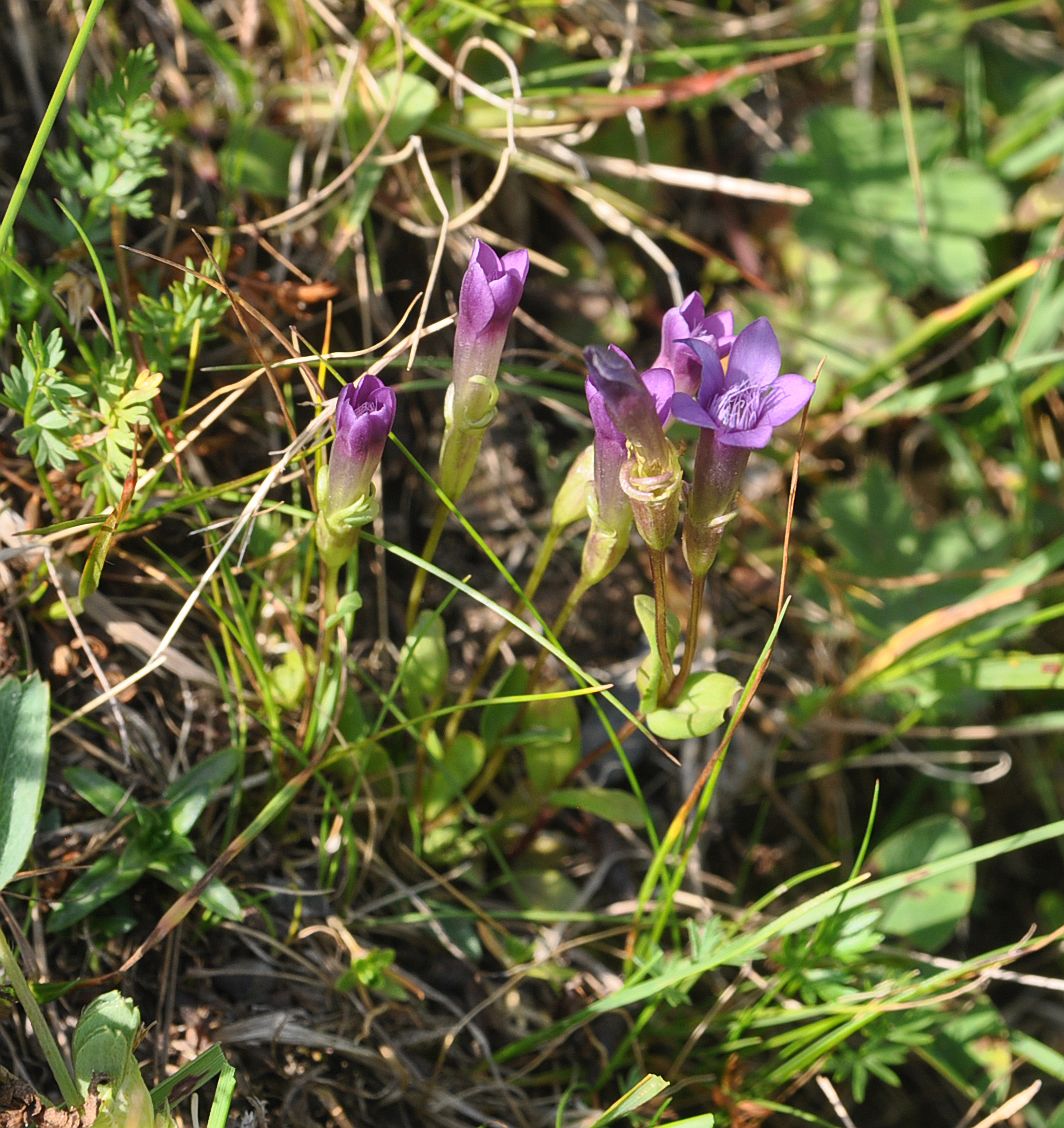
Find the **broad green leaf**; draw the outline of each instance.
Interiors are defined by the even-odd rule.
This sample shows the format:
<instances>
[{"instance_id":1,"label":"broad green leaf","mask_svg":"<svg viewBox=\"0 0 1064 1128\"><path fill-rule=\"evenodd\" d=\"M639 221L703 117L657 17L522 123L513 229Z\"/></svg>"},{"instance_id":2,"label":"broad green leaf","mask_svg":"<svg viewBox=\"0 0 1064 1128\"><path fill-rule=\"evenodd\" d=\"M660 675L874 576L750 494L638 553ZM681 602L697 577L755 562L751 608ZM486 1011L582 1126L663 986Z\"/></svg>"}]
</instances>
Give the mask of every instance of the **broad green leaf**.
<instances>
[{"instance_id":1,"label":"broad green leaf","mask_svg":"<svg viewBox=\"0 0 1064 1128\"><path fill-rule=\"evenodd\" d=\"M974 897L975 883L975 866L971 863L960 868L895 892L878 902L883 912L876 926L886 933L903 937L914 945L928 951L936 951L950 939L957 926L968 914ZM970 835L964 825L952 815L938 814L909 825L892 835L878 846L869 857L869 867L875 874L892 875L960 854L971 847Z\"/></svg>"},{"instance_id":2,"label":"broad green leaf","mask_svg":"<svg viewBox=\"0 0 1064 1128\"><path fill-rule=\"evenodd\" d=\"M46 931L52 933L60 931L78 922L130 888L147 872L149 861L142 853L128 848L120 854L106 854L97 859L65 892L61 900L54 905L47 919Z\"/></svg>"},{"instance_id":3,"label":"broad green leaf","mask_svg":"<svg viewBox=\"0 0 1064 1128\"><path fill-rule=\"evenodd\" d=\"M273 199L284 199L289 191L289 166L296 146L293 140L265 126L254 125L234 129L230 140L223 145L219 153L219 172L229 192L247 192Z\"/></svg>"},{"instance_id":4,"label":"broad green leaf","mask_svg":"<svg viewBox=\"0 0 1064 1128\"><path fill-rule=\"evenodd\" d=\"M533 789L541 794L561 785L583 757L579 713L575 699L571 697L556 698L542 697L528 703L521 733L521 747L528 779Z\"/></svg>"},{"instance_id":5,"label":"broad green leaf","mask_svg":"<svg viewBox=\"0 0 1064 1128\"><path fill-rule=\"evenodd\" d=\"M816 110L807 118L810 152L780 157L767 174L810 190L814 201L795 217L800 237L837 255L845 262L879 271L888 278L898 296L906 297L928 284L958 298L979 286L988 273L983 240L1003 229L1008 213L1008 198L996 177L980 165L948 155L954 140L954 126L938 111L925 110L914 114L917 151L921 166L928 235L921 231L920 212L909 172L900 114L894 113L879 117L849 106Z\"/></svg>"},{"instance_id":6,"label":"broad green leaf","mask_svg":"<svg viewBox=\"0 0 1064 1128\"><path fill-rule=\"evenodd\" d=\"M427 611L420 614L414 630L408 635L400 656L401 685L404 696L413 709L420 711L422 705L433 698L445 687L449 666L449 656L446 648L444 624L439 615Z\"/></svg>"},{"instance_id":7,"label":"broad green leaf","mask_svg":"<svg viewBox=\"0 0 1064 1128\"><path fill-rule=\"evenodd\" d=\"M422 127L439 103L439 94L431 82L408 70L387 72L380 81L381 92L388 105L395 99L395 104L386 133L394 145L401 145Z\"/></svg>"},{"instance_id":8,"label":"broad green leaf","mask_svg":"<svg viewBox=\"0 0 1064 1128\"><path fill-rule=\"evenodd\" d=\"M79 1086L85 1094L95 1083L100 1101L99 1111L94 1123L99 1128L162 1128L172 1122L165 1115L157 1121L150 1096L133 1053L140 1031L140 1011L116 991L107 993L90 1003L83 1013L74 1034L74 1062Z\"/></svg>"},{"instance_id":9,"label":"broad green leaf","mask_svg":"<svg viewBox=\"0 0 1064 1128\"><path fill-rule=\"evenodd\" d=\"M79 1019L73 1038L73 1050L75 1074L84 1091L88 1090L94 1074L104 1075L120 1084L128 1070L136 1067L132 1057L140 1030L140 1011L116 990L94 999L85 1009Z\"/></svg>"},{"instance_id":10,"label":"broad green leaf","mask_svg":"<svg viewBox=\"0 0 1064 1128\"><path fill-rule=\"evenodd\" d=\"M739 682L729 675L715 672L705 672L691 675L674 707L657 709L647 714L646 723L651 732L663 739L674 740L705 736L717 729L723 722L725 712L735 700L741 687Z\"/></svg>"},{"instance_id":11,"label":"broad green leaf","mask_svg":"<svg viewBox=\"0 0 1064 1128\"><path fill-rule=\"evenodd\" d=\"M479 773L485 762L485 752L483 744L475 734L461 730L443 753L442 760L435 765L428 777L424 797L424 811L426 819L430 820L438 816L457 798Z\"/></svg>"},{"instance_id":12,"label":"broad green leaf","mask_svg":"<svg viewBox=\"0 0 1064 1128\"><path fill-rule=\"evenodd\" d=\"M127 791L114 781L91 769L74 766L64 769L63 774L64 778L77 794L101 814L110 817L115 815L128 797Z\"/></svg>"},{"instance_id":13,"label":"broad green leaf","mask_svg":"<svg viewBox=\"0 0 1064 1128\"><path fill-rule=\"evenodd\" d=\"M969 688L998 691L1011 690L1035 690L1058 689L1064 687L1064 653L1033 654L1015 653L991 656L976 660L959 660L941 664L936 670L935 683L936 689L945 694Z\"/></svg>"},{"instance_id":14,"label":"broad green leaf","mask_svg":"<svg viewBox=\"0 0 1064 1128\"><path fill-rule=\"evenodd\" d=\"M0 684L0 889L7 885L20 868L29 851L37 824L45 780L48 756L49 693L47 684L35 674L24 682L9 678Z\"/></svg>"},{"instance_id":15,"label":"broad green leaf","mask_svg":"<svg viewBox=\"0 0 1064 1128\"><path fill-rule=\"evenodd\" d=\"M184 835L189 832L219 788L229 780L235 771L239 762L239 755L235 749L225 749L204 759L167 788L164 797L168 804L169 822L174 832Z\"/></svg>"},{"instance_id":16,"label":"broad green leaf","mask_svg":"<svg viewBox=\"0 0 1064 1128\"><path fill-rule=\"evenodd\" d=\"M152 861L148 869L178 892L186 892L206 873L206 865L190 851L176 851ZM243 912L238 900L231 890L218 879L213 879L199 896L199 902L206 908L227 920L238 922L243 919Z\"/></svg>"},{"instance_id":17,"label":"broad green leaf","mask_svg":"<svg viewBox=\"0 0 1064 1128\"><path fill-rule=\"evenodd\" d=\"M551 793L548 800L551 806L583 810L609 822L640 827L645 825L645 813L639 799L629 792L596 787L558 789Z\"/></svg>"}]
</instances>

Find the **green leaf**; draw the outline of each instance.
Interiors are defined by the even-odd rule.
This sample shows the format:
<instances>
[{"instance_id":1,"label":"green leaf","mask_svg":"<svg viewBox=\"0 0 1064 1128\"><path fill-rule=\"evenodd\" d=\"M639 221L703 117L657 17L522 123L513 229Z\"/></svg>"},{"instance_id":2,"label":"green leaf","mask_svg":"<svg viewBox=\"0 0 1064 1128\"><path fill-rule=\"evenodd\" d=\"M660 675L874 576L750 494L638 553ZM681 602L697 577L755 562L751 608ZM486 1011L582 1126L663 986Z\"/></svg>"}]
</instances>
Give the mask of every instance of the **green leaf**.
<instances>
[{"instance_id":1,"label":"green leaf","mask_svg":"<svg viewBox=\"0 0 1064 1128\"><path fill-rule=\"evenodd\" d=\"M970 863L960 868L903 889L879 901L883 912L876 926L886 933L902 937L924 950L935 952L950 939L959 923L968 915L974 897L975 883L975 865ZM887 875L903 872L960 854L971 847L971 839L965 826L952 815L938 814L909 825L886 839L869 856L869 867L874 874Z\"/></svg>"},{"instance_id":2,"label":"green leaf","mask_svg":"<svg viewBox=\"0 0 1064 1128\"><path fill-rule=\"evenodd\" d=\"M444 750L442 758L434 767L427 779L424 796L424 815L429 821L441 814L464 790L477 776L484 764L486 756L483 744L475 734L465 731L460 731L449 746Z\"/></svg>"},{"instance_id":3,"label":"green leaf","mask_svg":"<svg viewBox=\"0 0 1064 1128\"><path fill-rule=\"evenodd\" d=\"M637 672L637 683L641 696L640 708L644 713L652 710L657 702L662 670L662 665L657 650L655 607L654 598L645 594L637 594L634 598L634 610L650 646L650 653ZM672 612L666 612L666 640L671 657L679 640L680 630L679 620Z\"/></svg>"},{"instance_id":4,"label":"green leaf","mask_svg":"<svg viewBox=\"0 0 1064 1128\"><path fill-rule=\"evenodd\" d=\"M653 1074L648 1074L610 1106L591 1124L589 1128L602 1128L640 1108L668 1088L669 1083L663 1077Z\"/></svg>"},{"instance_id":5,"label":"green leaf","mask_svg":"<svg viewBox=\"0 0 1064 1128\"><path fill-rule=\"evenodd\" d=\"M184 835L189 832L219 788L231 778L239 763L239 753L234 749L225 749L202 760L167 788L164 798L167 802L170 827L178 834Z\"/></svg>"},{"instance_id":6,"label":"green leaf","mask_svg":"<svg viewBox=\"0 0 1064 1128\"><path fill-rule=\"evenodd\" d=\"M673 740L707 736L723 723L725 712L735 700L742 685L730 675L714 672L704 672L691 675L676 704L672 708L656 709L647 714L646 723L651 732L663 739Z\"/></svg>"},{"instance_id":7,"label":"green leaf","mask_svg":"<svg viewBox=\"0 0 1064 1128\"><path fill-rule=\"evenodd\" d=\"M254 125L235 129L230 140L223 145L219 154L219 172L228 191L237 193L248 192L271 199L284 199L288 194L289 168L295 148L295 141L267 127Z\"/></svg>"},{"instance_id":8,"label":"green leaf","mask_svg":"<svg viewBox=\"0 0 1064 1128\"><path fill-rule=\"evenodd\" d=\"M523 707L521 702L508 702L497 705L486 705L481 711L480 734L487 752L495 751L504 735L519 715ZM500 697L520 696L527 691L529 676L527 668L522 665L514 665L509 668L496 683L489 696L489 700Z\"/></svg>"},{"instance_id":9,"label":"green leaf","mask_svg":"<svg viewBox=\"0 0 1064 1128\"><path fill-rule=\"evenodd\" d=\"M112 991L92 1001L85 1009L79 1019L73 1038L73 1050L75 1073L83 1091L87 1092L95 1074L105 1076L120 1085L128 1069L137 1067L132 1055L140 1032L140 1011L117 991Z\"/></svg>"},{"instance_id":10,"label":"green leaf","mask_svg":"<svg viewBox=\"0 0 1064 1128\"><path fill-rule=\"evenodd\" d=\"M542 697L528 703L521 735L521 748L529 781L535 792L544 793L561 785L581 760L582 748L579 711L575 699L571 697L558 698Z\"/></svg>"},{"instance_id":11,"label":"green leaf","mask_svg":"<svg viewBox=\"0 0 1064 1128\"><path fill-rule=\"evenodd\" d=\"M97 859L66 891L60 901L54 905L47 919L46 931L50 933L58 932L78 922L130 888L148 871L149 858L128 846L120 855L106 854Z\"/></svg>"},{"instance_id":12,"label":"green leaf","mask_svg":"<svg viewBox=\"0 0 1064 1128\"><path fill-rule=\"evenodd\" d=\"M814 201L795 218L798 234L808 242L834 252L844 261L882 272L903 298L928 284L957 298L978 287L987 277L987 261L982 241L1002 229L1008 215L1008 199L997 177L972 162L949 156L955 129L941 112L928 110L914 114L917 153L921 165L928 234L921 232L919 208L908 169L900 113L878 116L848 106L815 110L807 120L811 151L778 159L767 174L810 190Z\"/></svg>"},{"instance_id":13,"label":"green leaf","mask_svg":"<svg viewBox=\"0 0 1064 1128\"><path fill-rule=\"evenodd\" d=\"M185 892L201 879L206 871L205 864L189 850L176 850L161 857L154 858L148 869L178 892ZM236 922L243 920L243 911L234 893L219 879L213 879L204 889L199 898L200 904L224 919Z\"/></svg>"},{"instance_id":14,"label":"green leaf","mask_svg":"<svg viewBox=\"0 0 1064 1128\"><path fill-rule=\"evenodd\" d=\"M0 889L6 886L21 866L30 848L37 824L44 787L48 757L49 695L48 686L36 674L22 682L10 678L0 683Z\"/></svg>"},{"instance_id":15,"label":"green leaf","mask_svg":"<svg viewBox=\"0 0 1064 1128\"><path fill-rule=\"evenodd\" d=\"M446 647L444 624L439 615L424 610L419 616L415 628L407 637L400 656L401 685L404 696L413 709L419 710L424 702L437 696L445 688L449 665L449 658Z\"/></svg>"},{"instance_id":16,"label":"green leaf","mask_svg":"<svg viewBox=\"0 0 1064 1128\"><path fill-rule=\"evenodd\" d=\"M553 807L575 809L585 811L607 821L624 825L641 827L645 825L645 813L639 799L629 792L596 787L558 789L549 795L548 801Z\"/></svg>"},{"instance_id":17,"label":"green leaf","mask_svg":"<svg viewBox=\"0 0 1064 1128\"><path fill-rule=\"evenodd\" d=\"M65 780L77 794L101 814L110 817L115 815L128 797L126 790L112 780L91 769L74 766L64 769L63 774Z\"/></svg>"}]
</instances>

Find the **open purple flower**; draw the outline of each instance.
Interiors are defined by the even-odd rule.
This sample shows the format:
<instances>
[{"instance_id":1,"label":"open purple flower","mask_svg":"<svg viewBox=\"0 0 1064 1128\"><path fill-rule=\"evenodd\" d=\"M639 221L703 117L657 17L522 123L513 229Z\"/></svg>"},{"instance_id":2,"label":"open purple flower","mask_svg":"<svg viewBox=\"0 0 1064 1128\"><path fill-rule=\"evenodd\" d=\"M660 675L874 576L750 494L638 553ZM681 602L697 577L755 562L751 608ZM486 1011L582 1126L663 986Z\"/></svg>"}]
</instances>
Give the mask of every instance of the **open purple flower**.
<instances>
[{"instance_id":1,"label":"open purple flower","mask_svg":"<svg viewBox=\"0 0 1064 1128\"><path fill-rule=\"evenodd\" d=\"M686 344L701 360L702 370L697 399L678 392L671 401L674 416L701 428L687 501L683 533L684 553L693 577L705 577L716 556L726 525L733 515L733 506L751 450L768 444L774 428L786 422L804 408L813 394L814 384L797 374L780 375L780 351L776 336L766 318L753 322L736 337L729 353L726 373L715 346L704 341L690 340Z\"/></svg>"},{"instance_id":2,"label":"open purple flower","mask_svg":"<svg viewBox=\"0 0 1064 1128\"><path fill-rule=\"evenodd\" d=\"M760 318L749 325L735 338L730 350L726 373L716 348L706 340L690 339L682 343L697 355L701 363L701 378L696 397L680 391L672 399L672 412L677 418L701 428L712 429L721 445L748 449L763 448L770 440L774 428L790 420L806 406L813 394L814 383L797 374L780 375L781 355L776 336L767 318Z\"/></svg>"},{"instance_id":3,"label":"open purple flower","mask_svg":"<svg viewBox=\"0 0 1064 1128\"><path fill-rule=\"evenodd\" d=\"M346 385L338 397L335 416L336 434L329 461L327 492L322 506L331 514L347 508L370 493L372 478L380 461L396 412L396 394L374 375L365 375L356 383Z\"/></svg>"},{"instance_id":4,"label":"open purple flower","mask_svg":"<svg viewBox=\"0 0 1064 1128\"><path fill-rule=\"evenodd\" d=\"M699 388L702 365L698 356L686 343L691 340L702 341L714 348L720 358L727 356L734 340L734 318L730 310L707 314L702 297L698 292L691 292L679 306L669 309L663 318L661 350L654 367L666 367L673 373L677 392L695 396Z\"/></svg>"},{"instance_id":5,"label":"open purple flower","mask_svg":"<svg viewBox=\"0 0 1064 1128\"><path fill-rule=\"evenodd\" d=\"M529 256L527 250L522 249L499 256L492 248L478 239L475 243L469 265L463 278L459 298L453 361L453 378L459 400L469 378L479 375L493 381L497 373L500 358L511 318L522 296L529 267Z\"/></svg>"}]
</instances>

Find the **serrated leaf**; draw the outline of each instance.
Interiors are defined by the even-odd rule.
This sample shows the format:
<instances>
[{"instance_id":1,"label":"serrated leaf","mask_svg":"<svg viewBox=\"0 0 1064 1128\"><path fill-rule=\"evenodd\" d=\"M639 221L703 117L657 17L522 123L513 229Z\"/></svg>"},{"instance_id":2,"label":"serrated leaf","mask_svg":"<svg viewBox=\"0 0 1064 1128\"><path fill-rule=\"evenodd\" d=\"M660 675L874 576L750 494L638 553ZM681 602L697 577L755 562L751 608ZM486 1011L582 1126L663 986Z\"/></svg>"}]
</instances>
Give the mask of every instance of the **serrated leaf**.
<instances>
[{"instance_id":1,"label":"serrated leaf","mask_svg":"<svg viewBox=\"0 0 1064 1128\"><path fill-rule=\"evenodd\" d=\"M12 678L0 683L0 889L4 888L18 871L29 852L38 819L45 781L48 757L49 690L37 674L22 682Z\"/></svg>"},{"instance_id":2,"label":"serrated leaf","mask_svg":"<svg viewBox=\"0 0 1064 1128\"><path fill-rule=\"evenodd\" d=\"M741 689L740 683L731 676L716 672L705 672L691 675L676 704L670 708L654 709L646 715L646 723L651 732L663 739L674 740L707 736L723 723L725 713Z\"/></svg>"}]
</instances>

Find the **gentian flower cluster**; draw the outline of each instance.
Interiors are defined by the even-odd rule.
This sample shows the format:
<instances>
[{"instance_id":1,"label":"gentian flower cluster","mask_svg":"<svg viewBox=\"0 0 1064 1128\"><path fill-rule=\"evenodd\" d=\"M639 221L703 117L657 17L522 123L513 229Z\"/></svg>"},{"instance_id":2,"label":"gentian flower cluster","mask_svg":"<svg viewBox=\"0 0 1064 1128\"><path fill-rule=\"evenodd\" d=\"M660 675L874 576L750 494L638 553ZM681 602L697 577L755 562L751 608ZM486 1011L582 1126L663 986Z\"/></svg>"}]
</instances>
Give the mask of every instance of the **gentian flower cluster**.
<instances>
[{"instance_id":1,"label":"gentian flower cluster","mask_svg":"<svg viewBox=\"0 0 1064 1128\"><path fill-rule=\"evenodd\" d=\"M813 394L814 383L796 374L780 375L781 359L779 344L768 320L761 317L736 335L731 312L706 313L701 296L694 292L663 318L661 348L655 367L640 375L621 350L589 348L585 354L588 365L587 396L595 432L594 494L590 506L593 536L625 529L625 497L640 533L650 548L661 551L669 545L678 520L680 473L678 457L664 430L670 416L700 428L691 481L687 489L683 537L685 557L693 577L701 580L712 565L751 451L766 446L774 430L804 409Z\"/></svg>"},{"instance_id":2,"label":"gentian flower cluster","mask_svg":"<svg viewBox=\"0 0 1064 1128\"><path fill-rule=\"evenodd\" d=\"M358 382L344 386L337 400L335 419L336 435L327 466L323 466L317 484L319 510L316 535L322 558L328 567L335 568L345 562L352 550L358 529L376 516L379 506L373 495L372 478L379 464L396 412L396 393L375 376L365 374Z\"/></svg>"},{"instance_id":3,"label":"gentian flower cluster","mask_svg":"<svg viewBox=\"0 0 1064 1128\"><path fill-rule=\"evenodd\" d=\"M528 251L523 249L499 255L485 243L477 239L460 290L454 345L452 379L445 402L445 431L440 456L440 486L455 501L465 489L472 475L485 431L495 417L498 394L496 379L502 351L512 316L522 296L529 267Z\"/></svg>"}]
</instances>

